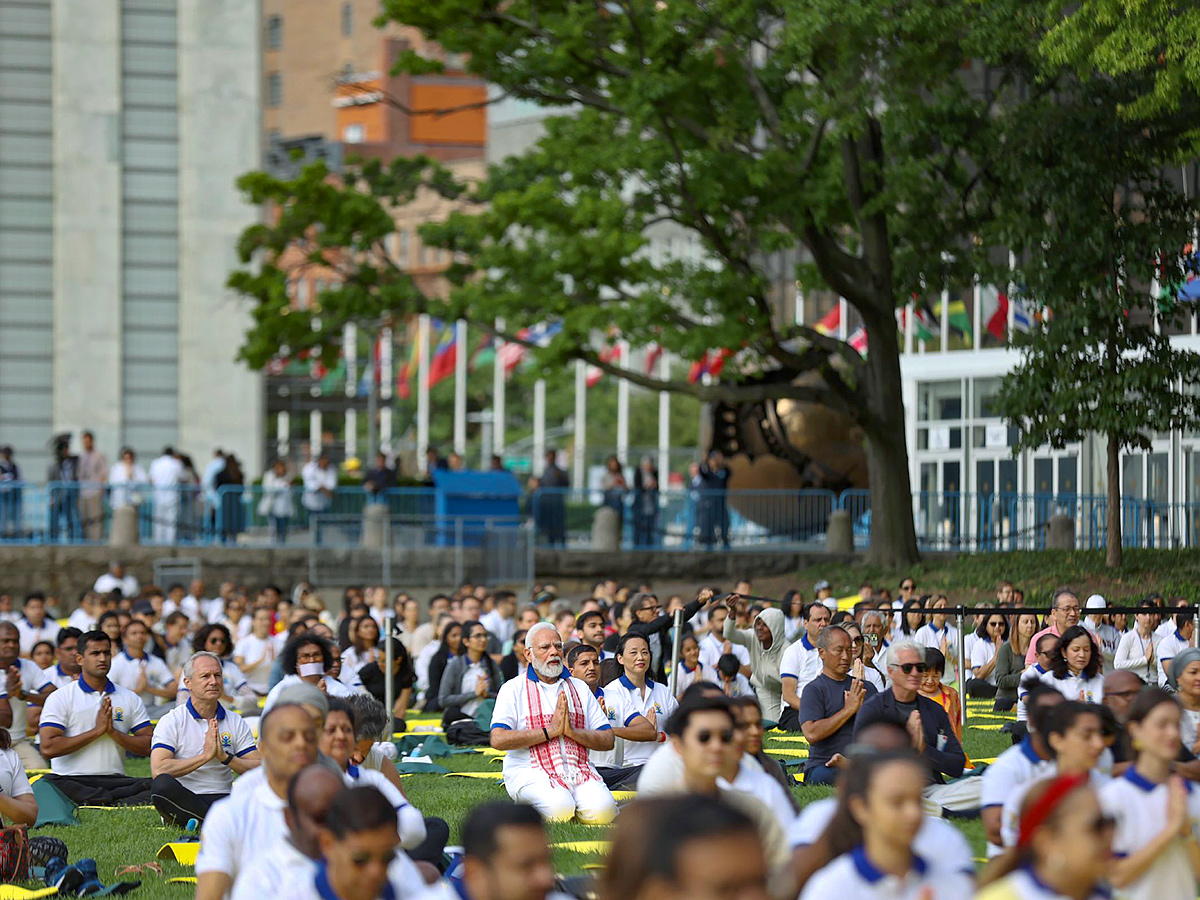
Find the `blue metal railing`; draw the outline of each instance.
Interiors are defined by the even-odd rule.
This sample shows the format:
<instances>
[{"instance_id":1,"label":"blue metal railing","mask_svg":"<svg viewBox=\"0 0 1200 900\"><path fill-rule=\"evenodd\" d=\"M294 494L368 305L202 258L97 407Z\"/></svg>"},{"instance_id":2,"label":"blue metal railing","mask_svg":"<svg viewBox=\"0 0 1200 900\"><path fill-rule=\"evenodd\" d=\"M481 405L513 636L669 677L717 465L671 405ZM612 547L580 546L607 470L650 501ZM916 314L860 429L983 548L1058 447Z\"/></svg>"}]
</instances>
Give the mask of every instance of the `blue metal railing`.
<instances>
[{"instance_id":1,"label":"blue metal railing","mask_svg":"<svg viewBox=\"0 0 1200 900\"><path fill-rule=\"evenodd\" d=\"M0 542L35 544L103 543L110 537L114 509L124 506L135 510L139 540L146 544L251 544L255 546L319 546L321 522L360 520L372 504L384 505L389 521L417 523L443 533L454 527L435 517L435 490L427 487L396 488L374 493L355 486L340 486L328 494L307 493L301 485L274 491L259 485L228 485L208 493L193 485L166 489L144 485L35 484L0 482ZM840 509L850 513L857 548L869 544L871 508L869 491L714 491L687 488L656 491L539 489L521 498L522 521L532 521L540 545L589 548L596 509L609 505L618 516L622 547L632 549L686 549L774 547L822 548L829 514ZM1096 549L1105 547L1107 498L1098 495L1000 492L921 491L913 493L914 524L921 549L986 552L1045 548L1050 519L1065 514L1073 521L1076 548ZM1171 503L1127 497L1121 499L1122 542L1127 547L1178 548L1200 547L1200 503Z\"/></svg>"}]
</instances>

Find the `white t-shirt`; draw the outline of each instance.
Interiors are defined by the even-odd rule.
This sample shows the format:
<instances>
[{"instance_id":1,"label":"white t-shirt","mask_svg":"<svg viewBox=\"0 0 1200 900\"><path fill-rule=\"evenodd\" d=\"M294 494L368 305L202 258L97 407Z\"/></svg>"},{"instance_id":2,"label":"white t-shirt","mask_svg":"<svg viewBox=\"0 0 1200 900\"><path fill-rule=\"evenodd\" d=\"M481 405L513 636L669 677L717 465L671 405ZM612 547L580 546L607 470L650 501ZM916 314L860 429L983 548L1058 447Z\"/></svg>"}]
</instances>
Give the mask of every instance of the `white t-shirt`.
<instances>
[{"instance_id":1,"label":"white t-shirt","mask_svg":"<svg viewBox=\"0 0 1200 900\"><path fill-rule=\"evenodd\" d=\"M928 862L933 874L958 874L973 877L975 870L972 850L960 830L942 818L925 817L913 843L913 852ZM806 805L787 830L788 845L794 848L811 845L823 834L836 812L837 802L836 797L826 797Z\"/></svg>"},{"instance_id":2,"label":"white t-shirt","mask_svg":"<svg viewBox=\"0 0 1200 900\"><path fill-rule=\"evenodd\" d=\"M1167 672L1170 666L1170 661L1181 652L1191 646L1190 642L1181 635L1176 629L1172 629L1168 634L1162 637L1157 647L1158 683L1161 687L1167 687Z\"/></svg>"},{"instance_id":3,"label":"white t-shirt","mask_svg":"<svg viewBox=\"0 0 1200 900\"><path fill-rule=\"evenodd\" d=\"M116 589L121 590L123 598L135 599L139 592L139 581L132 575L126 575L119 579L107 572L97 578L93 587L95 593L105 595Z\"/></svg>"},{"instance_id":4,"label":"white t-shirt","mask_svg":"<svg viewBox=\"0 0 1200 900\"><path fill-rule=\"evenodd\" d=\"M806 631L798 641L789 646L783 653L780 663L780 671L781 679L791 677L797 680L796 691L797 697L802 696L805 687L821 673L822 667L817 648L814 644L810 643ZM783 705L778 712L782 715Z\"/></svg>"},{"instance_id":5,"label":"white t-shirt","mask_svg":"<svg viewBox=\"0 0 1200 900\"><path fill-rule=\"evenodd\" d=\"M498 610L494 609L492 611L483 615L480 620L480 624L503 645L511 641L516 629L515 618L504 619Z\"/></svg>"},{"instance_id":6,"label":"white t-shirt","mask_svg":"<svg viewBox=\"0 0 1200 900\"><path fill-rule=\"evenodd\" d=\"M243 659L246 665L242 671L248 685L258 693L265 694L268 690L270 672L277 654L277 644L273 637L259 638L252 634L247 634L237 641L234 651L234 656Z\"/></svg>"},{"instance_id":7,"label":"white t-shirt","mask_svg":"<svg viewBox=\"0 0 1200 900\"><path fill-rule=\"evenodd\" d=\"M213 805L203 823L200 846L195 865L196 875L208 872L224 872L236 881L242 871L287 832L284 816L285 800L276 795L265 777L260 777L248 788L237 791ZM261 771L261 766L247 774Z\"/></svg>"},{"instance_id":8,"label":"white t-shirt","mask_svg":"<svg viewBox=\"0 0 1200 900\"><path fill-rule=\"evenodd\" d=\"M315 874L316 863L298 850L291 841L289 836L285 835L279 839L264 853L251 860L238 876L232 888L229 900L261 900L265 898L280 897L279 888L296 873L301 877L306 873Z\"/></svg>"},{"instance_id":9,"label":"white t-shirt","mask_svg":"<svg viewBox=\"0 0 1200 900\"><path fill-rule=\"evenodd\" d=\"M744 754L740 763L738 773L732 783L728 783L728 788L747 794L760 802L773 814L781 829L785 834L795 819L796 814L783 787L775 779L760 768L755 769L745 763L750 758ZM723 787L727 784L723 779L718 779L718 784Z\"/></svg>"},{"instance_id":10,"label":"white t-shirt","mask_svg":"<svg viewBox=\"0 0 1200 900\"><path fill-rule=\"evenodd\" d=\"M1161 832L1167 819L1168 785L1152 783L1139 774L1135 767L1129 767L1123 776L1112 780L1100 792L1100 801L1106 812L1116 820L1112 849L1115 856L1127 856L1137 852ZM1191 898L1197 896L1197 881L1193 875L1187 852L1181 839L1175 838L1157 857L1148 870L1139 878L1121 890L1121 897L1130 900L1166 900L1170 898ZM1195 785L1185 782L1188 790L1188 819L1193 834L1200 834L1200 794Z\"/></svg>"},{"instance_id":11,"label":"white t-shirt","mask_svg":"<svg viewBox=\"0 0 1200 900\"><path fill-rule=\"evenodd\" d=\"M79 673L72 675L65 673L61 668L60 664L56 663L46 669L42 670L42 674L49 683L50 683L57 689L69 684L78 679Z\"/></svg>"},{"instance_id":12,"label":"white t-shirt","mask_svg":"<svg viewBox=\"0 0 1200 900\"><path fill-rule=\"evenodd\" d=\"M425 894L428 889L414 863L404 853L398 853L388 868L387 880L382 889L381 900L411 900ZM286 881L281 881L277 897L285 897L289 900L328 900L337 896L328 882L324 869L324 864L315 864L310 872L304 872L297 867L291 870Z\"/></svg>"},{"instance_id":13,"label":"white t-shirt","mask_svg":"<svg viewBox=\"0 0 1200 900\"><path fill-rule=\"evenodd\" d=\"M1028 736L1022 743L1006 750L986 769L981 777L982 781L981 808L1001 807L1002 811L1008 796L1054 771L1054 761L1040 759L1033 747ZM989 842L987 846L988 858L1001 854L1004 848Z\"/></svg>"},{"instance_id":14,"label":"white t-shirt","mask_svg":"<svg viewBox=\"0 0 1200 900\"><path fill-rule=\"evenodd\" d=\"M92 616L84 609L81 607L73 611L68 620L67 626L75 628L84 633L95 629L98 619Z\"/></svg>"},{"instance_id":15,"label":"white t-shirt","mask_svg":"<svg viewBox=\"0 0 1200 900\"><path fill-rule=\"evenodd\" d=\"M342 652L342 666L341 673L342 677L352 681L357 678L360 671L367 664L378 661L382 669L385 661L382 654L374 648L368 648L360 653L353 646Z\"/></svg>"},{"instance_id":16,"label":"white t-shirt","mask_svg":"<svg viewBox=\"0 0 1200 900\"><path fill-rule=\"evenodd\" d=\"M370 786L380 791L388 800L396 811L398 819L398 832L403 849L411 849L420 845L426 839L426 828L423 816L381 772L372 768L349 765L344 775L347 786Z\"/></svg>"},{"instance_id":17,"label":"white t-shirt","mask_svg":"<svg viewBox=\"0 0 1200 900\"><path fill-rule=\"evenodd\" d=\"M491 729L502 728L519 731L530 727L530 707L528 693L530 687L537 691L543 712L551 715L558 704L558 694L570 685L583 706L584 726L586 730L610 730L607 716L594 695L584 682L570 677L565 669L562 677L549 684L538 678L534 669L530 666L525 678L511 679L500 687L493 710ZM529 748L509 750L504 759L502 771L506 777L511 772L531 767ZM561 753L564 738L559 737L553 742Z\"/></svg>"},{"instance_id":18,"label":"white t-shirt","mask_svg":"<svg viewBox=\"0 0 1200 900\"><path fill-rule=\"evenodd\" d=\"M32 788L19 757L13 749L0 751L0 794L12 798L32 794Z\"/></svg>"},{"instance_id":19,"label":"white t-shirt","mask_svg":"<svg viewBox=\"0 0 1200 900\"><path fill-rule=\"evenodd\" d=\"M72 684L54 691L44 705L40 726L57 728L69 737L81 735L93 729L102 699L107 696L111 699L113 728L121 733L130 734L149 728L151 724L141 700L131 691L108 680L102 690L93 690L82 678ZM106 733L73 753L51 759L51 770L58 775L123 775L125 751Z\"/></svg>"},{"instance_id":20,"label":"white t-shirt","mask_svg":"<svg viewBox=\"0 0 1200 900\"><path fill-rule=\"evenodd\" d=\"M170 669L161 658L148 654L141 658L135 658L129 655L127 651L122 651L113 657L109 673L110 680L122 687L132 690L136 688L143 669L146 674L146 681L148 686L160 689L167 687L170 683L176 680ZM147 691L143 691L139 696L145 706L154 706L168 702L164 699Z\"/></svg>"},{"instance_id":21,"label":"white t-shirt","mask_svg":"<svg viewBox=\"0 0 1200 900\"><path fill-rule=\"evenodd\" d=\"M959 635L957 628L947 622L940 630L934 627L932 623L927 623L919 628L912 638L923 646L942 651L942 640L946 640L946 648L944 654L946 661L945 672L942 681L949 684L957 679L956 667L959 651L958 641Z\"/></svg>"},{"instance_id":22,"label":"white t-shirt","mask_svg":"<svg viewBox=\"0 0 1200 900\"><path fill-rule=\"evenodd\" d=\"M1068 671L1067 676L1059 680L1052 671L1041 675L1040 680L1045 684L1057 690L1068 700L1077 700L1083 702L1100 704L1103 698L1103 675L1098 672L1095 676L1088 678L1083 675L1074 675Z\"/></svg>"},{"instance_id":23,"label":"white t-shirt","mask_svg":"<svg viewBox=\"0 0 1200 900\"><path fill-rule=\"evenodd\" d=\"M653 709L658 733L665 735L665 727L667 720L677 707L677 702L666 685L646 679L644 696L624 674L604 687L604 696L608 714L607 721L626 727L638 716L645 716ZM623 744L623 765L628 766L643 765L657 749L657 742L629 741L618 738Z\"/></svg>"},{"instance_id":24,"label":"white t-shirt","mask_svg":"<svg viewBox=\"0 0 1200 900\"><path fill-rule=\"evenodd\" d=\"M1084 618L1080 623L1096 637L1100 644L1103 658L1103 669L1106 675L1114 670L1114 663L1117 647L1123 634L1113 626L1106 623L1098 626L1093 623L1090 618Z\"/></svg>"},{"instance_id":25,"label":"white t-shirt","mask_svg":"<svg viewBox=\"0 0 1200 900\"><path fill-rule=\"evenodd\" d=\"M992 642L984 640L976 640L969 654L970 665L972 670L982 667L996 657L996 646ZM994 669L986 678L987 683L995 685L995 674Z\"/></svg>"},{"instance_id":26,"label":"white t-shirt","mask_svg":"<svg viewBox=\"0 0 1200 900\"><path fill-rule=\"evenodd\" d=\"M40 627L35 627L23 618L19 618L15 623L20 635L20 654L26 656L31 652L34 645L41 641L48 641L54 646L60 627L57 623L47 618Z\"/></svg>"},{"instance_id":27,"label":"white t-shirt","mask_svg":"<svg viewBox=\"0 0 1200 900\"><path fill-rule=\"evenodd\" d=\"M20 671L21 689L27 693L34 694L39 693L52 683L49 680L38 666L27 658L18 658L14 664ZM13 743L30 742L30 737L25 733L28 720L27 709L27 702L14 697L9 699L12 715L12 722L8 729ZM6 681L0 677L0 697L8 697Z\"/></svg>"},{"instance_id":28,"label":"white t-shirt","mask_svg":"<svg viewBox=\"0 0 1200 900\"><path fill-rule=\"evenodd\" d=\"M1003 804L1001 818L1001 838L1005 850L1016 846L1020 830L1020 813L1026 795L1033 784L1037 783L1040 779L1034 779L1017 786L1009 792ZM1089 774L1089 786L1100 795L1112 778L1099 769L1093 769ZM1052 764L1040 777L1045 778L1056 776L1058 772L1056 764Z\"/></svg>"},{"instance_id":29,"label":"white t-shirt","mask_svg":"<svg viewBox=\"0 0 1200 900\"><path fill-rule=\"evenodd\" d=\"M1026 696L1032 685L1038 682L1047 672L1038 662L1023 670L1018 685L1016 711L1016 721L1022 722L1027 720ZM1057 690L1058 686L1052 685Z\"/></svg>"},{"instance_id":30,"label":"white t-shirt","mask_svg":"<svg viewBox=\"0 0 1200 900\"><path fill-rule=\"evenodd\" d=\"M700 652L700 661L707 671L715 673L717 669L717 664L723 653L724 639L710 633L699 640ZM737 657L740 666L750 666L750 659L748 649L743 645L731 642L730 652Z\"/></svg>"},{"instance_id":31,"label":"white t-shirt","mask_svg":"<svg viewBox=\"0 0 1200 900\"><path fill-rule=\"evenodd\" d=\"M903 877L888 875L879 870L868 860L862 847L840 857L818 872L808 881L800 895L800 900L828 900L832 898L852 898L856 900L970 900L974 892L974 878L962 873L946 873L935 870L919 855L913 856L913 869Z\"/></svg>"},{"instance_id":32,"label":"white t-shirt","mask_svg":"<svg viewBox=\"0 0 1200 900\"><path fill-rule=\"evenodd\" d=\"M226 753L241 757L256 750L255 738L249 727L238 713L226 709L218 703L215 714L218 724L218 737L221 757L209 761L193 772L178 777L179 782L190 791L199 794L228 794L233 786L234 772L221 761ZM204 746L208 730L208 722L201 717L189 700L185 705L174 708L160 719L153 732L152 749L165 748L177 759L188 759L200 753Z\"/></svg>"}]
</instances>

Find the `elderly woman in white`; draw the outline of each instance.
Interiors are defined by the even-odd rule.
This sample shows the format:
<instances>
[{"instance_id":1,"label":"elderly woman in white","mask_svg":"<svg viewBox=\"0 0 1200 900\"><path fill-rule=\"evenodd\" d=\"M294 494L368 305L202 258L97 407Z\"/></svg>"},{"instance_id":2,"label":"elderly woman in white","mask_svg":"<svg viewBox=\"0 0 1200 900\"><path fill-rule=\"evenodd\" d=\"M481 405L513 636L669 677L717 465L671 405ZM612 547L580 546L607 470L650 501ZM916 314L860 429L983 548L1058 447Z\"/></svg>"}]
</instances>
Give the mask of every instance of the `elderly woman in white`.
<instances>
[{"instance_id":1,"label":"elderly woman in white","mask_svg":"<svg viewBox=\"0 0 1200 900\"><path fill-rule=\"evenodd\" d=\"M608 824L616 813L615 800L589 759L589 751L606 751L614 748L614 737L606 715L588 686L565 671L561 639L553 626L541 622L530 629L524 638L530 661L525 677L513 679L501 686L496 699L491 726L491 747L507 751L503 766L503 780L512 800L532 804L546 819L564 821L575 817L584 824Z\"/></svg>"}]
</instances>

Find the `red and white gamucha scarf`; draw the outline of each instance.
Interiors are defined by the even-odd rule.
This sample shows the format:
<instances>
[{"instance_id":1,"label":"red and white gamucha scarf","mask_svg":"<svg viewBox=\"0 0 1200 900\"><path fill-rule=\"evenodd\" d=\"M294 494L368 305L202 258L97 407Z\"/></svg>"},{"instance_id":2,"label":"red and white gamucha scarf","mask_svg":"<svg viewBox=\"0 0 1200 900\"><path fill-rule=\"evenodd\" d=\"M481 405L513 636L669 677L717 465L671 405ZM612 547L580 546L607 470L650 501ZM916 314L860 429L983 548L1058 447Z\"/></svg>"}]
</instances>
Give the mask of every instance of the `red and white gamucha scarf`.
<instances>
[{"instance_id":1,"label":"red and white gamucha scarf","mask_svg":"<svg viewBox=\"0 0 1200 900\"><path fill-rule=\"evenodd\" d=\"M569 789L579 784L599 778L589 763L588 750L572 739L561 736L548 742L543 742L530 747L530 756L535 765L547 774L551 781ZM544 709L542 702L542 693L537 679L526 679L526 694L530 729L548 728L553 720L554 708ZM570 677L562 679L568 696L567 713L572 729L585 730L586 722L583 703Z\"/></svg>"}]
</instances>

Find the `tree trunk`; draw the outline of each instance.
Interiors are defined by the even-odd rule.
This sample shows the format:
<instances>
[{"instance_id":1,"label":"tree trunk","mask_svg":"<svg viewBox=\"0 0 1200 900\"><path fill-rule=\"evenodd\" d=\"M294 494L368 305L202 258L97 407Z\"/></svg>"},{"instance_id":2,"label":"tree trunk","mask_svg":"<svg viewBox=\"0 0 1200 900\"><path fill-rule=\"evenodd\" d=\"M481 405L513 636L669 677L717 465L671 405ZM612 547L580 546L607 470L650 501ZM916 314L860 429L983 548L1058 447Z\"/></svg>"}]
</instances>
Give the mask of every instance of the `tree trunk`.
<instances>
[{"instance_id":1,"label":"tree trunk","mask_svg":"<svg viewBox=\"0 0 1200 900\"><path fill-rule=\"evenodd\" d=\"M1119 445L1115 435L1111 434L1107 438L1107 505L1106 528L1106 566L1112 568L1120 567L1122 563L1121 490L1119 472Z\"/></svg>"},{"instance_id":2,"label":"tree trunk","mask_svg":"<svg viewBox=\"0 0 1200 900\"><path fill-rule=\"evenodd\" d=\"M899 348L894 321L868 322L868 348L866 380L867 414L864 429L867 434L867 457L871 505L870 546L867 558L872 564L894 568L913 564L919 560L913 521L913 511L899 361Z\"/></svg>"}]
</instances>

